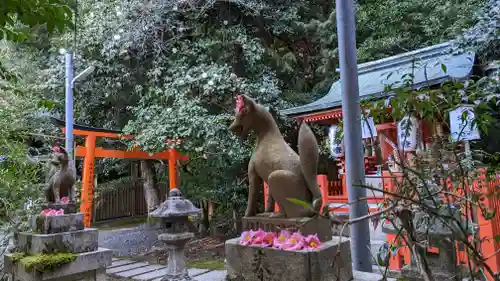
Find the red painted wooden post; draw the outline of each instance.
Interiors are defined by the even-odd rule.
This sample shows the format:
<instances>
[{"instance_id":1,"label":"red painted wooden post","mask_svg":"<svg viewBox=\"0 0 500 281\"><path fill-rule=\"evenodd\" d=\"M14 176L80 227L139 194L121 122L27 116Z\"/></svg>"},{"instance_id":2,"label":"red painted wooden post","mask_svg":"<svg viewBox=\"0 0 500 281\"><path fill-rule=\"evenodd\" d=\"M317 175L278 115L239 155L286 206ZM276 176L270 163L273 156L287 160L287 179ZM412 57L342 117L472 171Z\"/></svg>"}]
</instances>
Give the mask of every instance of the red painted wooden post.
<instances>
[{"instance_id":1,"label":"red painted wooden post","mask_svg":"<svg viewBox=\"0 0 500 281\"><path fill-rule=\"evenodd\" d=\"M168 150L169 156L168 161L169 181L169 189L171 190L179 187L178 185L178 181L177 162L177 153L175 149L172 148Z\"/></svg>"},{"instance_id":2,"label":"red painted wooden post","mask_svg":"<svg viewBox=\"0 0 500 281\"><path fill-rule=\"evenodd\" d=\"M85 147L84 169L83 173L80 210L84 215L84 221L85 227L89 228L91 226L93 197L94 181L94 173L95 155L95 151L96 137L92 135L86 136Z\"/></svg>"},{"instance_id":3,"label":"red painted wooden post","mask_svg":"<svg viewBox=\"0 0 500 281\"><path fill-rule=\"evenodd\" d=\"M266 182L264 182L264 202L265 204L263 205L267 206L268 198L269 188ZM274 212L278 212L279 210L278 204L276 203L275 202L274 211Z\"/></svg>"}]
</instances>

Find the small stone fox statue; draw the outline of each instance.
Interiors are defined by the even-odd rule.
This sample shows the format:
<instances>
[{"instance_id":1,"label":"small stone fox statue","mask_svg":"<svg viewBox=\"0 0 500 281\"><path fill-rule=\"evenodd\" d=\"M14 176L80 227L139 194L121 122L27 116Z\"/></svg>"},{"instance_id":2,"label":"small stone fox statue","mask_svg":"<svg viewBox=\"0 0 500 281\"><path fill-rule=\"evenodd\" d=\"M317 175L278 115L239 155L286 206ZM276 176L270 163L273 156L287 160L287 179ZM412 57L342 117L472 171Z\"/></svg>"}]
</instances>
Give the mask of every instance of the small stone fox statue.
<instances>
[{"instance_id":1,"label":"small stone fox statue","mask_svg":"<svg viewBox=\"0 0 500 281\"><path fill-rule=\"evenodd\" d=\"M48 174L48 182L44 191L46 202L60 204L60 195L67 196L70 202L74 202L75 193L74 186L76 179L76 170L73 161L69 158L68 154L64 148L57 146L53 147L53 153L52 158L49 162L50 170Z\"/></svg>"},{"instance_id":2,"label":"small stone fox statue","mask_svg":"<svg viewBox=\"0 0 500 281\"><path fill-rule=\"evenodd\" d=\"M288 218L309 217L320 211L322 202L320 190L317 183L317 169L319 157L317 140L307 124L302 123L299 131L298 142L298 149L300 156L286 143L271 113L264 107L245 95L239 95L236 99L236 116L229 129L244 140L252 129L257 136L257 145L248 165L249 188L248 205L245 213L246 217L256 215L258 190L263 187L263 181L266 181L269 187L269 198L264 213L257 216L264 216L282 218ZM289 200L290 197L312 204L312 210ZM279 213L273 213L275 202L279 205Z\"/></svg>"}]
</instances>

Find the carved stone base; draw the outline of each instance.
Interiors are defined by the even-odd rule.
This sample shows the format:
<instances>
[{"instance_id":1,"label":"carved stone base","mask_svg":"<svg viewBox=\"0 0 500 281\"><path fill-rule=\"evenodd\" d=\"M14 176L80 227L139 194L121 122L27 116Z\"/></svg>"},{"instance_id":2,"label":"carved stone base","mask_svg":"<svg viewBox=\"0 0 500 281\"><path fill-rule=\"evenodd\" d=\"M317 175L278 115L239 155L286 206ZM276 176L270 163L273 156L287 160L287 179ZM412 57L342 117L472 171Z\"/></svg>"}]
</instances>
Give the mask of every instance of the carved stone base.
<instances>
[{"instance_id":1,"label":"carved stone base","mask_svg":"<svg viewBox=\"0 0 500 281\"><path fill-rule=\"evenodd\" d=\"M318 234L318 238L323 242L331 240L332 236L331 223L329 219L319 217L317 218L279 218L257 217L244 217L242 220L243 229L244 231L261 229L268 232L272 231L277 233L281 230L288 230L291 232L300 231L303 235Z\"/></svg>"},{"instance_id":2,"label":"carved stone base","mask_svg":"<svg viewBox=\"0 0 500 281\"><path fill-rule=\"evenodd\" d=\"M98 249L98 229L85 228L87 229L77 231L48 234L18 233L18 243L19 251L30 254L47 253L65 253L69 252L74 253L79 253L95 251Z\"/></svg>"},{"instance_id":3,"label":"carved stone base","mask_svg":"<svg viewBox=\"0 0 500 281\"><path fill-rule=\"evenodd\" d=\"M32 217L32 228L35 233L46 234L59 233L63 232L83 230L84 228L84 217L83 213L77 213L75 214L68 214L56 216L47 216L37 215Z\"/></svg>"},{"instance_id":4,"label":"carved stone base","mask_svg":"<svg viewBox=\"0 0 500 281\"><path fill-rule=\"evenodd\" d=\"M353 275L349 239L343 238L339 245L339 237L334 237L334 239L323 243L320 249L312 250L292 251L288 251L271 248L265 248L257 246L244 246L239 244L239 238L228 240L225 245L226 256L227 280L234 281L263 281L286 280L341 281L348 281L353 280Z\"/></svg>"}]
</instances>

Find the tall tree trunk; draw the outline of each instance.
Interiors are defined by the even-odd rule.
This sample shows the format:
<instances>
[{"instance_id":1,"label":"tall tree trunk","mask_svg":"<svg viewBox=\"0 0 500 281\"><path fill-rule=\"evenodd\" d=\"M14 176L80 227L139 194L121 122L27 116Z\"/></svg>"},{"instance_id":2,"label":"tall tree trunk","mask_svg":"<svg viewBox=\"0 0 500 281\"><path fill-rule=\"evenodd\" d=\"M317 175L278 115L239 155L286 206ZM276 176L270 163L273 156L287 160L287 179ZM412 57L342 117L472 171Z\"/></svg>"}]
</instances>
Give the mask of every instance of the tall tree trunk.
<instances>
[{"instance_id":1,"label":"tall tree trunk","mask_svg":"<svg viewBox=\"0 0 500 281\"><path fill-rule=\"evenodd\" d=\"M141 160L141 171L143 182L143 186L144 194L149 214L152 211L159 205L159 201L158 190L156 184L156 175L153 164L153 161L149 160Z\"/></svg>"}]
</instances>

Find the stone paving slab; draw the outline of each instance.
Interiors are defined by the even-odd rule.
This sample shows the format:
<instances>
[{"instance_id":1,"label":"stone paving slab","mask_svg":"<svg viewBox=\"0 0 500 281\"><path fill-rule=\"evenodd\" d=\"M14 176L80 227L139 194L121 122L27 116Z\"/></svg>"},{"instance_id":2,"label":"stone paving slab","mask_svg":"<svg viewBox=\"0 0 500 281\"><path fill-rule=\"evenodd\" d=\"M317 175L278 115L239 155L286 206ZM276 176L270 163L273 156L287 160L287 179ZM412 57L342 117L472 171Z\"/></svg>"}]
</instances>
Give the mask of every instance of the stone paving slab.
<instances>
[{"instance_id":1,"label":"stone paving slab","mask_svg":"<svg viewBox=\"0 0 500 281\"><path fill-rule=\"evenodd\" d=\"M215 271L211 271L197 276L193 278L196 281L224 281L226 277L226 271L224 270L217 270Z\"/></svg>"},{"instance_id":2,"label":"stone paving slab","mask_svg":"<svg viewBox=\"0 0 500 281\"><path fill-rule=\"evenodd\" d=\"M126 271L122 272L116 273L117 276L125 278L132 278L132 277L140 275L159 270L165 268L164 266L158 265L150 265L142 267L141 267Z\"/></svg>"},{"instance_id":3,"label":"stone paving slab","mask_svg":"<svg viewBox=\"0 0 500 281\"><path fill-rule=\"evenodd\" d=\"M135 263L129 264L112 268L106 270L106 273L109 274L116 274L116 273L134 269L140 267L146 266L150 264L142 262L141 262L137 262Z\"/></svg>"},{"instance_id":4,"label":"stone paving slab","mask_svg":"<svg viewBox=\"0 0 500 281\"><path fill-rule=\"evenodd\" d=\"M201 274L208 272L208 270L206 269L202 269L190 268L189 270L188 268L188 273L191 278L195 277ZM165 269L159 270L157 271L163 273L158 278L151 280L154 281L160 281L166 273L167 271L166 267ZM132 279L139 280L145 280L143 279L137 279L138 276L137 276Z\"/></svg>"},{"instance_id":5,"label":"stone paving slab","mask_svg":"<svg viewBox=\"0 0 500 281\"><path fill-rule=\"evenodd\" d=\"M112 261L112 265L107 268L108 269L109 269L113 268L130 264L135 263L137 262L130 260L121 260L117 259Z\"/></svg>"}]
</instances>

